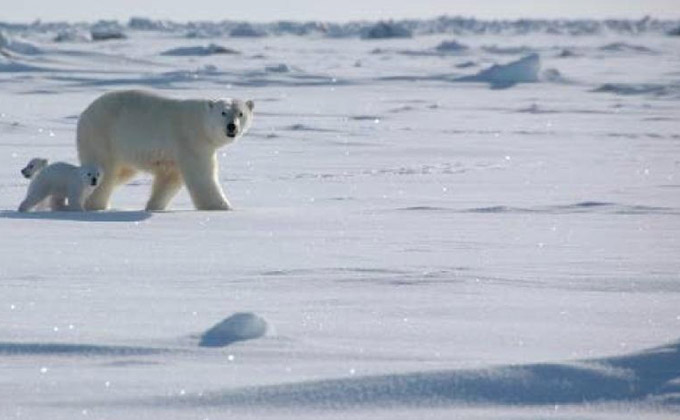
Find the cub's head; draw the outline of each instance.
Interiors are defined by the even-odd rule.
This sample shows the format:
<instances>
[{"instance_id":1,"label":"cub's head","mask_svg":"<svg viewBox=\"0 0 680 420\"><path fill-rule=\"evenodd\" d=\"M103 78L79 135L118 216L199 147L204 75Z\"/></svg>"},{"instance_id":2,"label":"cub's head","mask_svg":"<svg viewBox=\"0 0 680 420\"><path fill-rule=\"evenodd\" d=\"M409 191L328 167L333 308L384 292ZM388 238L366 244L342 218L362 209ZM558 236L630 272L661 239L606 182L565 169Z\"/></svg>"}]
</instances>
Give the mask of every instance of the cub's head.
<instances>
[{"instance_id":1,"label":"cub's head","mask_svg":"<svg viewBox=\"0 0 680 420\"><path fill-rule=\"evenodd\" d=\"M247 132L251 125L253 117L254 102L251 100L244 101L237 99L219 99L221 100L209 101L207 105L211 123L209 128L212 136L222 144L230 143Z\"/></svg>"},{"instance_id":2,"label":"cub's head","mask_svg":"<svg viewBox=\"0 0 680 420\"><path fill-rule=\"evenodd\" d=\"M21 173L25 178L30 179L32 178L45 167L48 163L48 159L38 158L32 158L29 162L21 171Z\"/></svg>"},{"instance_id":3,"label":"cub's head","mask_svg":"<svg viewBox=\"0 0 680 420\"><path fill-rule=\"evenodd\" d=\"M82 165L78 170L80 178L83 183L86 187L93 188L97 186L100 182L102 177L102 171L97 165Z\"/></svg>"}]
</instances>

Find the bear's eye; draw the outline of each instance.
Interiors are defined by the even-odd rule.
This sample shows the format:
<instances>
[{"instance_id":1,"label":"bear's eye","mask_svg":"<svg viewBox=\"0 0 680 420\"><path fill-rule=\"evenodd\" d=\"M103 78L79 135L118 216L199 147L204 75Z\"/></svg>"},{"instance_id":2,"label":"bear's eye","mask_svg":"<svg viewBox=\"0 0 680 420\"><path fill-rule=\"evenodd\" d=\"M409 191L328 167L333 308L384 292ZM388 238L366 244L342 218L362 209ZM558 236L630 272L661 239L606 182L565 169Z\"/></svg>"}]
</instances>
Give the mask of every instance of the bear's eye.
<instances>
[{"instance_id":1,"label":"bear's eye","mask_svg":"<svg viewBox=\"0 0 680 420\"><path fill-rule=\"evenodd\" d=\"M28 165L28 169L32 169L33 167L32 163L31 165Z\"/></svg>"},{"instance_id":2,"label":"bear's eye","mask_svg":"<svg viewBox=\"0 0 680 420\"><path fill-rule=\"evenodd\" d=\"M241 112L239 112L239 116L238 114L239 118L241 118L243 117L243 113Z\"/></svg>"},{"instance_id":3,"label":"bear's eye","mask_svg":"<svg viewBox=\"0 0 680 420\"><path fill-rule=\"evenodd\" d=\"M87 176L91 176L91 173L87 173Z\"/></svg>"},{"instance_id":4,"label":"bear's eye","mask_svg":"<svg viewBox=\"0 0 680 420\"><path fill-rule=\"evenodd\" d=\"M226 118L227 114L225 111L222 111L222 114L221 112L222 116L225 116Z\"/></svg>"}]
</instances>

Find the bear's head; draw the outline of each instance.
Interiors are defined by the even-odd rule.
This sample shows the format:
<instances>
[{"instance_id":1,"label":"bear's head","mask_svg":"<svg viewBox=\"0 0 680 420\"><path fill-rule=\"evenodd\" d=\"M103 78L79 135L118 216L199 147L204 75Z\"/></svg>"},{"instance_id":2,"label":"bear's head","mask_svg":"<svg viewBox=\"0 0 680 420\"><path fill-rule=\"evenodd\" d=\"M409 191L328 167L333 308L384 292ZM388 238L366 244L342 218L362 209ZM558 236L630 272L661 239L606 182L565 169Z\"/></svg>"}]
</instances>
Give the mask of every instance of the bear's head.
<instances>
[{"instance_id":1,"label":"bear's head","mask_svg":"<svg viewBox=\"0 0 680 420\"><path fill-rule=\"evenodd\" d=\"M238 99L221 99L208 102L208 110L210 117L210 127L208 127L211 137L217 140L220 145L231 143L237 138L245 134L252 124L254 104L252 100L243 101Z\"/></svg>"},{"instance_id":2,"label":"bear's head","mask_svg":"<svg viewBox=\"0 0 680 420\"><path fill-rule=\"evenodd\" d=\"M88 188L93 188L97 186L100 182L103 174L101 169L96 165L87 164L80 167L78 171L81 180L84 186Z\"/></svg>"},{"instance_id":3,"label":"bear's head","mask_svg":"<svg viewBox=\"0 0 680 420\"><path fill-rule=\"evenodd\" d=\"M48 159L38 158L33 158L21 171L21 173L25 178L30 179L32 178L45 167L48 163Z\"/></svg>"}]
</instances>

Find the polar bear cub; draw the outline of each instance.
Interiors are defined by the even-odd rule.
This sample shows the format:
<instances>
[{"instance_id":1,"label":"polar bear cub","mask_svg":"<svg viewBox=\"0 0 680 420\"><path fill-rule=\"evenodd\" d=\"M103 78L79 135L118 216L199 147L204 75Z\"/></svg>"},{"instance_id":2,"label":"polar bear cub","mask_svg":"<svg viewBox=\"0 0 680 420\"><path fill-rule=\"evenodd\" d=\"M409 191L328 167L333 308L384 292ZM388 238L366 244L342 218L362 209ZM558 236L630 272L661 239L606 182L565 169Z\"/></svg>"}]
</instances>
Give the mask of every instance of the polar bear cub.
<instances>
[{"instance_id":1,"label":"polar bear cub","mask_svg":"<svg viewBox=\"0 0 680 420\"><path fill-rule=\"evenodd\" d=\"M27 179L31 179L37 175L42 169L46 167L48 163L48 159L38 158L34 158L21 170L21 174Z\"/></svg>"},{"instance_id":2,"label":"polar bear cub","mask_svg":"<svg viewBox=\"0 0 680 420\"><path fill-rule=\"evenodd\" d=\"M146 205L147 211L164 210L183 185L187 188L194 205L198 210L227 210L231 208L219 183L219 171L216 150L233 142L247 131L252 123L254 102L235 99L176 99L141 90L125 90L106 93L89 105L79 118L77 129L77 149L81 164L93 164L102 168L104 175L101 183L84 204L88 210L103 210L109 208L111 195L116 187L129 181L141 170L154 176L151 194Z\"/></svg>"},{"instance_id":3,"label":"polar bear cub","mask_svg":"<svg viewBox=\"0 0 680 420\"><path fill-rule=\"evenodd\" d=\"M19 212L27 212L49 199L49 206L54 210L83 211L85 201L98 185L102 174L100 169L95 165L85 165L80 167L62 162L58 162L45 166L37 171L32 172L36 166L31 166L33 159L22 172L24 176L32 178L26 197L19 206Z\"/></svg>"}]
</instances>

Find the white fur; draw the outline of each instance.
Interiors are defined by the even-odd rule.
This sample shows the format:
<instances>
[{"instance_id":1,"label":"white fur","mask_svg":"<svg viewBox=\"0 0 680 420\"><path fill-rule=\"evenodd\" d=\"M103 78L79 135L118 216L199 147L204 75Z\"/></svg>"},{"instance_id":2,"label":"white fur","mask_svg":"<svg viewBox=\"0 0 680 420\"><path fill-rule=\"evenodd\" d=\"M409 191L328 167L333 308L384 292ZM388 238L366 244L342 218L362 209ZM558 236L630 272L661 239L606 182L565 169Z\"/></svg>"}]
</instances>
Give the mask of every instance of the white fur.
<instances>
[{"instance_id":1,"label":"white fur","mask_svg":"<svg viewBox=\"0 0 680 420\"><path fill-rule=\"evenodd\" d=\"M25 178L30 179L34 178L42 169L46 167L48 163L48 159L38 158L32 158L27 164L21 171L22 174Z\"/></svg>"},{"instance_id":2,"label":"white fur","mask_svg":"<svg viewBox=\"0 0 680 420\"><path fill-rule=\"evenodd\" d=\"M100 185L86 202L86 209L102 210L109 207L110 197L115 187L128 181L139 171L150 172L154 177L151 196L147 202L146 210L164 210L182 185L186 185L195 207L201 210L229 210L230 206L218 181L217 149L230 143L248 130L252 121L253 102L233 99L209 100L181 100L164 97L148 92L131 90L106 93L96 100L84 111L79 120L77 131L77 144L80 161L84 164L95 164L103 169L104 177ZM231 132L227 128L229 124L233 124Z\"/></svg>"},{"instance_id":3,"label":"white fur","mask_svg":"<svg viewBox=\"0 0 680 420\"><path fill-rule=\"evenodd\" d=\"M49 199L51 209L56 210L83 211L86 198L93 192L101 177L100 169L93 165L76 166L66 163L59 162L48 165L36 174L29 185L26 197L20 205L18 211L23 212L30 211L44 201Z\"/></svg>"}]
</instances>

